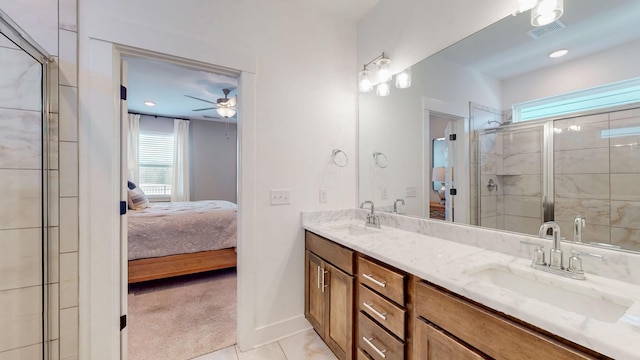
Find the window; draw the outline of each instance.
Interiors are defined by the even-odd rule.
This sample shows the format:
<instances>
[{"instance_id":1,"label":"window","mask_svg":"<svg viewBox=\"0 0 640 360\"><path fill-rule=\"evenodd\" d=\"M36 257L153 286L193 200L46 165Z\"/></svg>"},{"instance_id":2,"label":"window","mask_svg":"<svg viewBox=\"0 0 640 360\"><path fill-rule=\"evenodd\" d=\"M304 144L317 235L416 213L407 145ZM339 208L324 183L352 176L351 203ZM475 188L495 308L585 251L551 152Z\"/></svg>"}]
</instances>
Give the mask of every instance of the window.
<instances>
[{"instance_id":1,"label":"window","mask_svg":"<svg viewBox=\"0 0 640 360\"><path fill-rule=\"evenodd\" d=\"M514 122L526 121L583 112L633 103L640 101L640 78L620 82L546 98L513 105L513 116Z\"/></svg>"},{"instance_id":2,"label":"window","mask_svg":"<svg viewBox=\"0 0 640 360\"><path fill-rule=\"evenodd\" d=\"M164 197L171 196L171 186L173 162L174 142L173 134L150 132L141 132L139 136L139 187L150 197Z\"/></svg>"}]
</instances>

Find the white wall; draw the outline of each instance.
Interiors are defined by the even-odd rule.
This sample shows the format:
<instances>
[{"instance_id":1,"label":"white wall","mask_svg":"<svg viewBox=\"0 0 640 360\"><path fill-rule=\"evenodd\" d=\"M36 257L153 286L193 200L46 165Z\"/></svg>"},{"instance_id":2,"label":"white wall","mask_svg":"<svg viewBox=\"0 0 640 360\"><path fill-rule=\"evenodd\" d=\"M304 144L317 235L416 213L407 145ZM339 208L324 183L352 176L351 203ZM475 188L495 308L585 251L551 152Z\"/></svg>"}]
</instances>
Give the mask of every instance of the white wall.
<instances>
[{"instance_id":1,"label":"white wall","mask_svg":"<svg viewBox=\"0 0 640 360\"><path fill-rule=\"evenodd\" d=\"M332 148L341 148L353 159L355 152L356 85L355 64L356 31L354 23L325 15L304 2L289 0L265 2L247 1L194 1L187 4L170 1L108 1L86 0L80 6L81 103L83 124L88 136L107 140L105 151L109 151L109 142L117 132L117 126L112 125L114 113L105 97L111 84L108 79L113 76L103 40L241 70L247 86L256 94L240 92L241 100L252 104L239 111L241 160L240 212L241 234L239 242L239 346L244 349L285 336L309 326L303 316L303 233L300 227L300 211L322 208L347 208L355 205L355 161L339 170L328 184L324 176ZM88 357L108 357L109 353L101 350L112 340L97 341L99 322L109 320L96 314L96 319L81 319L81 323L96 320L81 331L87 343L81 350ZM92 221L90 212L82 236L85 246L96 249L103 242L116 241L108 231L97 231L103 225ZM288 188L292 194L292 204L287 206L269 206L269 189ZM95 296L102 290L86 283L87 301L102 302ZM318 188L327 187L327 204L318 203ZM93 273L103 273L97 267L88 260L85 265ZM103 163L109 171L113 156ZM98 266L113 266L102 260ZM99 193L100 202L109 200ZM103 156L93 151L90 156ZM92 166L88 158L85 166Z\"/></svg>"},{"instance_id":2,"label":"white wall","mask_svg":"<svg viewBox=\"0 0 640 360\"><path fill-rule=\"evenodd\" d=\"M234 123L228 125L221 122L198 120L190 120L191 171L190 184L191 200L222 200L237 202L237 127Z\"/></svg>"},{"instance_id":3,"label":"white wall","mask_svg":"<svg viewBox=\"0 0 640 360\"><path fill-rule=\"evenodd\" d=\"M502 82L502 102L505 108L509 108L513 104L547 97L633 78L640 77L640 42L633 42L612 49L573 60L563 62L555 66L542 69L511 78Z\"/></svg>"}]
</instances>

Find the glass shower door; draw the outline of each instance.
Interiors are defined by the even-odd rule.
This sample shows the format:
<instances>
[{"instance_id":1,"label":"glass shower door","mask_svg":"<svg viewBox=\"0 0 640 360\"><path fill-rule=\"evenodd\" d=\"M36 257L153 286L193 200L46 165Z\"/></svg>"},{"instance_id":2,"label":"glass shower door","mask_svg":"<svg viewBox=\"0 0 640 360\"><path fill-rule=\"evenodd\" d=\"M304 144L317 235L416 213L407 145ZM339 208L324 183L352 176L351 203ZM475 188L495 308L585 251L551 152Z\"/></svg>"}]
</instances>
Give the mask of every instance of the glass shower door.
<instances>
[{"instance_id":1,"label":"glass shower door","mask_svg":"<svg viewBox=\"0 0 640 360\"><path fill-rule=\"evenodd\" d=\"M44 97L46 66L10 39L16 40L16 32L6 20L4 14L0 14L0 69L0 271L0 358L40 359L47 358L48 351L46 346L48 334L47 313L48 286L47 249L48 245L46 190L47 186L46 155L47 126Z\"/></svg>"}]
</instances>

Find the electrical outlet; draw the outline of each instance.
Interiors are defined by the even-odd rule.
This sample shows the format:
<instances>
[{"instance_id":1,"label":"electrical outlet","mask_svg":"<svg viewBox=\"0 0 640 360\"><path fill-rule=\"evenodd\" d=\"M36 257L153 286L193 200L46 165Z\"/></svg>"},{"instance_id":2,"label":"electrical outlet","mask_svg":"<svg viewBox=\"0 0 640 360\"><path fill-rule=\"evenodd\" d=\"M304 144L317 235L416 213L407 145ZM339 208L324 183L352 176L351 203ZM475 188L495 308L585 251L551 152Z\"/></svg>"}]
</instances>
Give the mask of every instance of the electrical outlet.
<instances>
[{"instance_id":1,"label":"electrical outlet","mask_svg":"<svg viewBox=\"0 0 640 360\"><path fill-rule=\"evenodd\" d=\"M275 189L270 191L270 204L273 205L283 205L290 204L291 202L291 193L289 189Z\"/></svg>"},{"instance_id":2,"label":"electrical outlet","mask_svg":"<svg viewBox=\"0 0 640 360\"><path fill-rule=\"evenodd\" d=\"M319 191L319 202L322 203L326 203L327 201L327 190L323 188L320 188Z\"/></svg>"},{"instance_id":3,"label":"electrical outlet","mask_svg":"<svg viewBox=\"0 0 640 360\"><path fill-rule=\"evenodd\" d=\"M387 188L385 187L381 189L380 198L383 200L387 199L388 195L387 197Z\"/></svg>"},{"instance_id":4,"label":"electrical outlet","mask_svg":"<svg viewBox=\"0 0 640 360\"><path fill-rule=\"evenodd\" d=\"M407 186L406 189L405 193L405 197L416 197L417 195L417 190L416 186Z\"/></svg>"}]
</instances>

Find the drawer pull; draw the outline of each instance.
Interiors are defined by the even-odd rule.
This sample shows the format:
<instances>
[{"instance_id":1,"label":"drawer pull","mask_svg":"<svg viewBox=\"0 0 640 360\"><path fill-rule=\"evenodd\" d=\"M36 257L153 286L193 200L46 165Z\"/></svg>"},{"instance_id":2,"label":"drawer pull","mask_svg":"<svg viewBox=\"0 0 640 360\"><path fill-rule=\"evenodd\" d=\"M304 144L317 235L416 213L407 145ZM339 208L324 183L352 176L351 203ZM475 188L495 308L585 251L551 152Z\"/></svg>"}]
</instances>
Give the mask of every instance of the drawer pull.
<instances>
[{"instance_id":1,"label":"drawer pull","mask_svg":"<svg viewBox=\"0 0 640 360\"><path fill-rule=\"evenodd\" d=\"M363 277L381 287L386 287L386 282L384 281L380 281L374 278L372 274L362 274Z\"/></svg>"},{"instance_id":2,"label":"drawer pull","mask_svg":"<svg viewBox=\"0 0 640 360\"><path fill-rule=\"evenodd\" d=\"M386 320L386 317L387 313L381 313L374 308L373 305L374 304L368 304L364 302L363 301L363 306L365 307L374 314L379 317L383 320Z\"/></svg>"},{"instance_id":3,"label":"drawer pull","mask_svg":"<svg viewBox=\"0 0 640 360\"><path fill-rule=\"evenodd\" d=\"M319 290L320 286L320 269L321 269L319 265L317 267L317 287Z\"/></svg>"},{"instance_id":4,"label":"drawer pull","mask_svg":"<svg viewBox=\"0 0 640 360\"><path fill-rule=\"evenodd\" d=\"M373 339L374 338L367 338L363 336L363 340L372 348L383 358L386 358L386 354L384 354L388 351L386 349L382 350L381 350L378 348L372 343Z\"/></svg>"}]
</instances>

